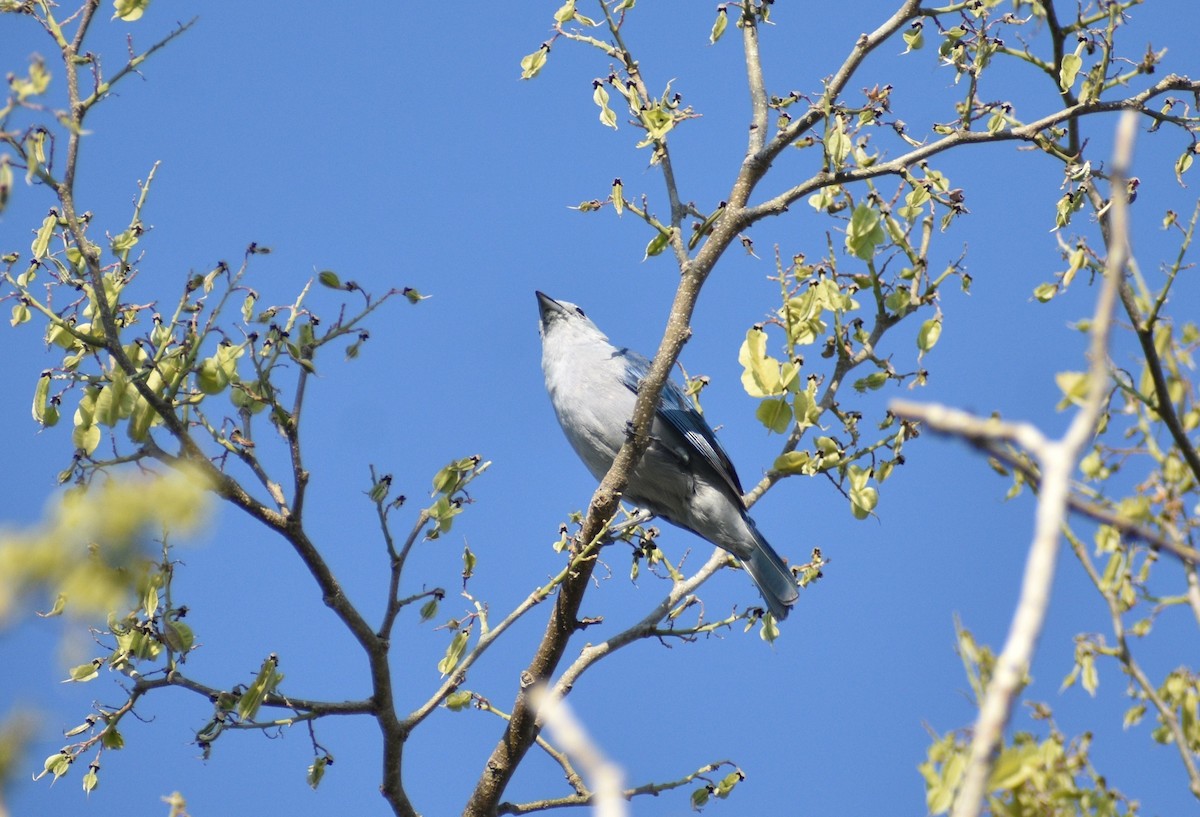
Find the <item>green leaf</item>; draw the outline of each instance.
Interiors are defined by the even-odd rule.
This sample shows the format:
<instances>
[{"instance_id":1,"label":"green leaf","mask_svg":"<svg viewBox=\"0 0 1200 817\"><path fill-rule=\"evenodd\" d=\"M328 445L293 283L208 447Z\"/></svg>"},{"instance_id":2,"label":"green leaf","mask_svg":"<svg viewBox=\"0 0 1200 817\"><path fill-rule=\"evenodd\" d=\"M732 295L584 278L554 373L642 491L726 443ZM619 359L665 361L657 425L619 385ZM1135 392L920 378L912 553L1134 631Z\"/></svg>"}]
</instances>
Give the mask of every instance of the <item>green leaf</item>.
<instances>
[{"instance_id":1,"label":"green leaf","mask_svg":"<svg viewBox=\"0 0 1200 817\"><path fill-rule=\"evenodd\" d=\"M524 57L520 62L521 72L521 79L526 80L534 78L542 69L545 64L550 50L548 44L543 44L538 50Z\"/></svg>"},{"instance_id":2,"label":"green leaf","mask_svg":"<svg viewBox=\"0 0 1200 817\"><path fill-rule=\"evenodd\" d=\"M274 691L284 676L277 672L278 660L276 654L271 654L262 664L256 677L239 698L236 705L236 709L239 719L243 721L253 720L260 708L266 696Z\"/></svg>"},{"instance_id":3,"label":"green leaf","mask_svg":"<svg viewBox=\"0 0 1200 817\"><path fill-rule=\"evenodd\" d=\"M726 6L722 4L718 8L718 15L712 27L710 35L710 44L715 44L721 37L727 28L728 18Z\"/></svg>"},{"instance_id":4,"label":"green leaf","mask_svg":"<svg viewBox=\"0 0 1200 817\"><path fill-rule=\"evenodd\" d=\"M253 316L253 312L258 296L256 292L252 291L246 295L242 305L241 312L243 322L250 323Z\"/></svg>"},{"instance_id":5,"label":"green leaf","mask_svg":"<svg viewBox=\"0 0 1200 817\"><path fill-rule=\"evenodd\" d=\"M852 512L856 519L862 520L869 517L878 503L878 494L877 489L868 485L871 474L870 470L857 466L850 466L847 470L848 481L850 485L849 494Z\"/></svg>"},{"instance_id":6,"label":"green leaf","mask_svg":"<svg viewBox=\"0 0 1200 817\"><path fill-rule=\"evenodd\" d=\"M785 367L776 359L766 353L767 334L760 326L755 326L748 330L738 355L738 362L744 367L741 380L746 393L753 397L767 397L781 394L795 378L799 368L793 363Z\"/></svg>"},{"instance_id":7,"label":"green leaf","mask_svg":"<svg viewBox=\"0 0 1200 817\"><path fill-rule=\"evenodd\" d=\"M923 28L919 26L915 26L901 35L906 47L904 54L919 50L924 46Z\"/></svg>"},{"instance_id":8,"label":"green leaf","mask_svg":"<svg viewBox=\"0 0 1200 817\"><path fill-rule=\"evenodd\" d=\"M798 427L802 430L816 424L821 415L822 411L815 397L816 381L811 381L810 388L796 393L794 400L794 411Z\"/></svg>"},{"instance_id":9,"label":"green leaf","mask_svg":"<svg viewBox=\"0 0 1200 817\"><path fill-rule=\"evenodd\" d=\"M82 776L82 788L87 795L98 786L97 765L93 764L86 773Z\"/></svg>"},{"instance_id":10,"label":"green leaf","mask_svg":"<svg viewBox=\"0 0 1200 817\"><path fill-rule=\"evenodd\" d=\"M343 286L338 275L334 272L330 270L323 270L318 275L318 281L324 286L334 289L342 289Z\"/></svg>"},{"instance_id":11,"label":"green leaf","mask_svg":"<svg viewBox=\"0 0 1200 817\"><path fill-rule=\"evenodd\" d=\"M32 405L32 415L34 420L41 424L46 425L47 409L49 405L49 389L51 382L51 370L45 370L39 376Z\"/></svg>"},{"instance_id":12,"label":"green leaf","mask_svg":"<svg viewBox=\"0 0 1200 817\"><path fill-rule=\"evenodd\" d=\"M642 122L646 129L648 135L636 146L640 148L662 141L675 124L675 119L672 113L659 106L640 111Z\"/></svg>"},{"instance_id":13,"label":"green leaf","mask_svg":"<svg viewBox=\"0 0 1200 817\"><path fill-rule=\"evenodd\" d=\"M152 619L156 614L160 600L157 585L151 584L144 595L143 602L143 609L148 619Z\"/></svg>"},{"instance_id":14,"label":"green leaf","mask_svg":"<svg viewBox=\"0 0 1200 817\"><path fill-rule=\"evenodd\" d=\"M464 580L470 579L473 573L478 559L468 547L464 547L462 558L463 566L462 576Z\"/></svg>"},{"instance_id":15,"label":"green leaf","mask_svg":"<svg viewBox=\"0 0 1200 817\"><path fill-rule=\"evenodd\" d=\"M618 129L616 113L608 106L609 99L609 95L602 81L595 79L594 84L593 100L600 108L599 118L602 124L613 129ZM614 197L614 206L618 203Z\"/></svg>"},{"instance_id":16,"label":"green leaf","mask_svg":"<svg viewBox=\"0 0 1200 817\"><path fill-rule=\"evenodd\" d=\"M839 170L844 166L846 158L851 150L852 144L850 137L846 133L840 117L831 117L831 121L826 134L824 145L828 160L835 170Z\"/></svg>"},{"instance_id":17,"label":"green leaf","mask_svg":"<svg viewBox=\"0 0 1200 817\"><path fill-rule=\"evenodd\" d=\"M138 396L130 416L130 421L126 429L128 435L131 440L138 443L146 441L150 428L159 419L159 415L144 398Z\"/></svg>"},{"instance_id":18,"label":"green leaf","mask_svg":"<svg viewBox=\"0 0 1200 817\"><path fill-rule=\"evenodd\" d=\"M869 517L878 503L878 492L876 488L872 487L865 487L851 492L850 496L852 508L852 512L856 519L863 520Z\"/></svg>"},{"instance_id":19,"label":"green leaf","mask_svg":"<svg viewBox=\"0 0 1200 817\"><path fill-rule=\"evenodd\" d=\"M871 260L874 256L876 247L885 240L885 234L880 221L880 214L877 210L866 204L859 204L854 211L847 229L845 240L845 247L850 254L863 260Z\"/></svg>"},{"instance_id":20,"label":"green leaf","mask_svg":"<svg viewBox=\"0 0 1200 817\"><path fill-rule=\"evenodd\" d=\"M39 95L45 92L49 85L51 76L45 65L44 61L39 55L34 55L31 60L29 73L27 77L20 77L10 74L9 79L10 86L15 93L19 101L23 101L33 96Z\"/></svg>"},{"instance_id":21,"label":"green leaf","mask_svg":"<svg viewBox=\"0 0 1200 817\"><path fill-rule=\"evenodd\" d=\"M887 383L888 379L888 374L882 371L878 371L857 380L853 384L853 388L860 393L864 393L869 390L877 390Z\"/></svg>"},{"instance_id":22,"label":"green leaf","mask_svg":"<svg viewBox=\"0 0 1200 817\"><path fill-rule=\"evenodd\" d=\"M57 216L53 214L46 216L38 230L31 246L32 260L39 260L47 254L50 242L54 229L57 224Z\"/></svg>"},{"instance_id":23,"label":"green leaf","mask_svg":"<svg viewBox=\"0 0 1200 817\"><path fill-rule=\"evenodd\" d=\"M126 22L134 22L141 18L149 4L151 0L114 0L115 13L113 19L119 18Z\"/></svg>"},{"instance_id":24,"label":"green leaf","mask_svg":"<svg viewBox=\"0 0 1200 817\"><path fill-rule=\"evenodd\" d=\"M468 690L459 690L446 697L445 702L445 707L453 711L461 711L467 708L470 704L472 700L472 693Z\"/></svg>"},{"instance_id":25,"label":"green leaf","mask_svg":"<svg viewBox=\"0 0 1200 817\"><path fill-rule=\"evenodd\" d=\"M1087 262L1087 255L1086 250L1082 247L1078 247L1070 253L1068 269L1064 273L1062 279L1062 285L1064 289L1069 286L1078 272L1086 266Z\"/></svg>"},{"instance_id":26,"label":"green leaf","mask_svg":"<svg viewBox=\"0 0 1200 817\"><path fill-rule=\"evenodd\" d=\"M1060 88L1064 91L1068 91L1073 85L1083 62L1081 57L1078 52L1070 54L1064 54L1059 72L1059 82ZM1081 42L1080 47L1084 46Z\"/></svg>"},{"instance_id":27,"label":"green leaf","mask_svg":"<svg viewBox=\"0 0 1200 817\"><path fill-rule=\"evenodd\" d=\"M39 779L48 773L53 775L53 779L56 780L62 776L69 770L70 766L74 759L65 749L45 758L43 771L34 777L35 780Z\"/></svg>"},{"instance_id":28,"label":"green leaf","mask_svg":"<svg viewBox=\"0 0 1200 817\"><path fill-rule=\"evenodd\" d=\"M113 237L111 243L111 248L114 255L123 255L128 253L138 242L138 231L129 229Z\"/></svg>"},{"instance_id":29,"label":"green leaf","mask_svg":"<svg viewBox=\"0 0 1200 817\"><path fill-rule=\"evenodd\" d=\"M826 211L835 203L836 195L841 189L836 186L828 186L822 188L808 198L807 203L819 212Z\"/></svg>"},{"instance_id":30,"label":"green leaf","mask_svg":"<svg viewBox=\"0 0 1200 817\"><path fill-rule=\"evenodd\" d=\"M114 399L114 390L111 384L103 387L97 397L95 405L94 422L112 427L119 421L119 401Z\"/></svg>"},{"instance_id":31,"label":"green leaf","mask_svg":"<svg viewBox=\"0 0 1200 817\"><path fill-rule=\"evenodd\" d=\"M101 433L99 427L93 424L75 426L72 435L72 443L75 448L81 450L87 455L91 455L98 446L101 439Z\"/></svg>"},{"instance_id":32,"label":"green leaf","mask_svg":"<svg viewBox=\"0 0 1200 817\"><path fill-rule=\"evenodd\" d=\"M17 301L12 307L12 318L8 319L8 325L13 326L18 326L29 322L30 315L29 311L29 307L25 305L23 301Z\"/></svg>"},{"instance_id":33,"label":"green leaf","mask_svg":"<svg viewBox=\"0 0 1200 817\"><path fill-rule=\"evenodd\" d=\"M938 340L940 336L942 328L942 320L939 316L927 320L923 323L917 337L917 344L919 349L922 354L931 350Z\"/></svg>"},{"instance_id":34,"label":"green leaf","mask_svg":"<svg viewBox=\"0 0 1200 817\"><path fill-rule=\"evenodd\" d=\"M1094 653L1088 652L1080 656L1079 662L1081 669L1081 685L1090 696L1094 697L1099 684L1098 672L1096 666Z\"/></svg>"},{"instance_id":35,"label":"green leaf","mask_svg":"<svg viewBox=\"0 0 1200 817\"><path fill-rule=\"evenodd\" d=\"M1033 293L1036 300L1042 303L1046 303L1055 297L1058 293L1058 285L1054 283L1045 283L1036 287Z\"/></svg>"},{"instance_id":36,"label":"green leaf","mask_svg":"<svg viewBox=\"0 0 1200 817\"><path fill-rule=\"evenodd\" d=\"M38 128L29 133L24 142L24 150L27 163L26 182L30 184L46 164L45 143L47 132L44 128Z\"/></svg>"},{"instance_id":37,"label":"green leaf","mask_svg":"<svg viewBox=\"0 0 1200 817\"><path fill-rule=\"evenodd\" d=\"M1055 226L1052 231L1058 230L1069 225L1073 214L1081 209L1085 198L1083 194L1065 193L1056 203Z\"/></svg>"},{"instance_id":38,"label":"green leaf","mask_svg":"<svg viewBox=\"0 0 1200 817\"><path fill-rule=\"evenodd\" d=\"M1087 374L1083 372L1061 372L1055 375L1055 381L1063 395L1063 400L1055 407L1061 410L1071 405L1082 406L1085 400L1088 390Z\"/></svg>"},{"instance_id":39,"label":"green leaf","mask_svg":"<svg viewBox=\"0 0 1200 817\"><path fill-rule=\"evenodd\" d=\"M566 2L558 9L554 15L554 20L558 23L564 23L573 19L576 15L576 0L566 0Z\"/></svg>"},{"instance_id":40,"label":"green leaf","mask_svg":"<svg viewBox=\"0 0 1200 817\"><path fill-rule=\"evenodd\" d=\"M211 395L222 393L229 384L228 367L218 354L202 361L196 372L196 379L197 385L203 393Z\"/></svg>"},{"instance_id":41,"label":"green leaf","mask_svg":"<svg viewBox=\"0 0 1200 817\"><path fill-rule=\"evenodd\" d=\"M813 473L811 454L805 451L790 451L779 456L774 462L771 470L778 473L788 475Z\"/></svg>"},{"instance_id":42,"label":"green leaf","mask_svg":"<svg viewBox=\"0 0 1200 817\"><path fill-rule=\"evenodd\" d=\"M63 683L76 682L86 682L95 679L98 675L99 669L104 663L103 659L97 658L87 663L76 666L70 669L68 675L70 676Z\"/></svg>"},{"instance_id":43,"label":"green leaf","mask_svg":"<svg viewBox=\"0 0 1200 817\"><path fill-rule=\"evenodd\" d=\"M458 664L468 643L469 634L467 630L459 630L454 636L444 656L437 664L438 671L444 676L450 674Z\"/></svg>"},{"instance_id":44,"label":"green leaf","mask_svg":"<svg viewBox=\"0 0 1200 817\"><path fill-rule=\"evenodd\" d=\"M1184 173L1188 171L1192 165L1194 160L1194 153L1192 147L1189 147L1177 160L1174 167L1177 180L1180 185L1184 185L1182 177Z\"/></svg>"},{"instance_id":45,"label":"green leaf","mask_svg":"<svg viewBox=\"0 0 1200 817\"><path fill-rule=\"evenodd\" d=\"M927 807L931 815L937 815L947 812L952 804L955 793L965 767L965 758L963 754L957 753L948 758L942 765L934 785L927 784Z\"/></svg>"},{"instance_id":46,"label":"green leaf","mask_svg":"<svg viewBox=\"0 0 1200 817\"><path fill-rule=\"evenodd\" d=\"M437 598L432 598L421 606L419 614L422 622L430 620L436 615L439 603Z\"/></svg>"},{"instance_id":47,"label":"green leaf","mask_svg":"<svg viewBox=\"0 0 1200 817\"><path fill-rule=\"evenodd\" d=\"M434 495L441 494L449 495L459 488L462 483L462 475L460 470L456 467L457 463L452 463L439 470L433 479L433 487Z\"/></svg>"},{"instance_id":48,"label":"green leaf","mask_svg":"<svg viewBox=\"0 0 1200 817\"><path fill-rule=\"evenodd\" d=\"M756 411L756 417L770 430L776 433L785 433L790 426L793 415L792 409L785 398L769 398L762 401Z\"/></svg>"},{"instance_id":49,"label":"green leaf","mask_svg":"<svg viewBox=\"0 0 1200 817\"><path fill-rule=\"evenodd\" d=\"M1010 791L1018 787L1038 771L1039 751L1037 744L1031 744L1009 746L1004 748L994 766L988 786L989 791L1003 790Z\"/></svg>"},{"instance_id":50,"label":"green leaf","mask_svg":"<svg viewBox=\"0 0 1200 817\"><path fill-rule=\"evenodd\" d=\"M5 155L0 157L0 213L2 213L6 207L13 188L14 176L11 168L9 156Z\"/></svg>"},{"instance_id":51,"label":"green leaf","mask_svg":"<svg viewBox=\"0 0 1200 817\"><path fill-rule=\"evenodd\" d=\"M427 538L431 540L436 539L450 531L455 516L461 513L461 502L451 502L447 496L441 496L427 511L430 517L436 524L427 534Z\"/></svg>"},{"instance_id":52,"label":"green leaf","mask_svg":"<svg viewBox=\"0 0 1200 817\"><path fill-rule=\"evenodd\" d=\"M819 468L822 470L828 470L840 462L843 456L843 452L838 444L833 438L826 436L821 436L815 441L818 450L819 460Z\"/></svg>"},{"instance_id":53,"label":"green leaf","mask_svg":"<svg viewBox=\"0 0 1200 817\"><path fill-rule=\"evenodd\" d=\"M717 784L713 793L718 798L723 799L727 798L737 784L744 780L744 775L740 770L736 770L727 775ZM769 616L764 618L764 631L766 630L768 618L773 624L773 619ZM773 638L764 640L775 640Z\"/></svg>"},{"instance_id":54,"label":"green leaf","mask_svg":"<svg viewBox=\"0 0 1200 817\"><path fill-rule=\"evenodd\" d=\"M328 755L324 755L315 758L313 763L307 767L307 771L306 780L312 789L316 790L320 784L324 776L326 769L332 762L332 757Z\"/></svg>"},{"instance_id":55,"label":"green leaf","mask_svg":"<svg viewBox=\"0 0 1200 817\"><path fill-rule=\"evenodd\" d=\"M167 645L172 651L183 654L189 652L194 644L194 634L189 625L179 620L172 620L167 623L163 631L163 638Z\"/></svg>"},{"instance_id":56,"label":"green leaf","mask_svg":"<svg viewBox=\"0 0 1200 817\"><path fill-rule=\"evenodd\" d=\"M670 232L659 231L649 243L646 248L643 260L661 254L668 244L670 237Z\"/></svg>"}]
</instances>

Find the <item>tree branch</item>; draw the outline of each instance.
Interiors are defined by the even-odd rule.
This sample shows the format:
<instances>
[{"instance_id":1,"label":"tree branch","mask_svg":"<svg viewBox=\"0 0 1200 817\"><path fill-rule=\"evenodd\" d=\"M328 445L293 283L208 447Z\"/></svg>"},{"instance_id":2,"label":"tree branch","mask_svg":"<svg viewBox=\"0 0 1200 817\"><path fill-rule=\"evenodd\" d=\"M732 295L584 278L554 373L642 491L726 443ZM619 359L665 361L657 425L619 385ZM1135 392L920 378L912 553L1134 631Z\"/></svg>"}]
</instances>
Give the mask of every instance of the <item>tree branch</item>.
<instances>
[{"instance_id":1,"label":"tree branch","mask_svg":"<svg viewBox=\"0 0 1200 817\"><path fill-rule=\"evenodd\" d=\"M1193 795L1200 798L1200 773L1191 752L1188 741L1176 713L1165 702L1133 656L1128 644L1120 603L1114 591L1106 587L1082 542L1068 531L1067 539L1075 555L1107 605L1117 646L1117 658L1127 674L1132 677L1144 696L1153 704L1160 718L1170 731L1188 777ZM1194 576L1194 569L1188 572Z\"/></svg>"},{"instance_id":2,"label":"tree branch","mask_svg":"<svg viewBox=\"0 0 1200 817\"><path fill-rule=\"evenodd\" d=\"M759 204L748 207L738 213L742 229L764 217L785 213L791 203L821 188L836 184L841 185L886 175L901 175L914 164L961 145L993 143L1015 140L1033 142L1042 131L1057 124L1073 121L1085 116L1131 110L1155 119L1159 114L1146 108L1147 102L1169 91L1200 93L1200 83L1178 75L1170 75L1138 94L1119 100L1076 104L1056 111L1028 124L996 132L957 130L934 142L918 147L894 159L864 167L835 172L822 172ZM766 148L769 154L779 136Z\"/></svg>"},{"instance_id":3,"label":"tree branch","mask_svg":"<svg viewBox=\"0 0 1200 817\"><path fill-rule=\"evenodd\" d=\"M747 159L760 153L765 146L768 126L768 101L764 78L758 38L758 23L752 3L743 3L741 17L744 49L752 116L749 128L749 142L747 152Z\"/></svg>"},{"instance_id":4,"label":"tree branch","mask_svg":"<svg viewBox=\"0 0 1200 817\"><path fill-rule=\"evenodd\" d=\"M988 782L1003 739L1003 733L1028 672L1046 614L1057 560L1058 542L1070 495L1070 477L1082 449L1094 433L1109 383L1107 348L1118 288L1129 258L1125 180L1136 130L1136 115L1127 111L1119 124L1113 161L1111 235L1105 274L1091 324L1087 395L1061 440L1052 442L1031 426L994 422L988 435L1000 439L1011 439L1025 446L1041 463L1042 487L1037 506L1034 537L1028 556L1020 596L1006 642L984 696L973 733L968 763L953 804L952 817L979 817L987 795ZM940 428L953 432L953 424Z\"/></svg>"}]
</instances>

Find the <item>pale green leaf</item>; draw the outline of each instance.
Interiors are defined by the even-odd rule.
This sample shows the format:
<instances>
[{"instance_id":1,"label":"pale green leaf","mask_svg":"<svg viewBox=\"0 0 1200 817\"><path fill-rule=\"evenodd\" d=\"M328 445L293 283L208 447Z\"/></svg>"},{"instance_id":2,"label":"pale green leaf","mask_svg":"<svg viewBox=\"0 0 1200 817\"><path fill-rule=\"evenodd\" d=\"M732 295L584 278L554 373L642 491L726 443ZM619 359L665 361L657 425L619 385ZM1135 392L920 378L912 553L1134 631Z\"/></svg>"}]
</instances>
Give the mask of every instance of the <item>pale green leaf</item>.
<instances>
[{"instance_id":1,"label":"pale green leaf","mask_svg":"<svg viewBox=\"0 0 1200 817\"><path fill-rule=\"evenodd\" d=\"M33 260L39 260L47 254L53 231L57 223L57 217L53 214L45 217L39 229L31 246L32 256Z\"/></svg>"},{"instance_id":2,"label":"pale green leaf","mask_svg":"<svg viewBox=\"0 0 1200 817\"><path fill-rule=\"evenodd\" d=\"M846 231L845 244L847 251L852 255L863 260L871 260L874 256L876 247L884 241L886 237L881 223L879 211L866 204L858 204L855 209Z\"/></svg>"},{"instance_id":3,"label":"pale green leaf","mask_svg":"<svg viewBox=\"0 0 1200 817\"><path fill-rule=\"evenodd\" d=\"M938 340L940 336L942 328L942 321L940 317L935 317L927 320L923 323L919 331L917 341L918 348L922 354L931 350Z\"/></svg>"},{"instance_id":4,"label":"pale green leaf","mask_svg":"<svg viewBox=\"0 0 1200 817\"><path fill-rule=\"evenodd\" d=\"M1082 57L1077 53L1064 54L1059 72L1059 82L1060 88L1064 91L1069 91L1075 82L1078 73L1082 65Z\"/></svg>"},{"instance_id":5,"label":"pale green leaf","mask_svg":"<svg viewBox=\"0 0 1200 817\"><path fill-rule=\"evenodd\" d=\"M780 398L770 398L762 401L756 411L756 417L770 430L776 433L783 433L787 431L791 423L793 412L786 399Z\"/></svg>"},{"instance_id":6,"label":"pale green leaf","mask_svg":"<svg viewBox=\"0 0 1200 817\"><path fill-rule=\"evenodd\" d=\"M548 45L543 45L536 51L524 57L520 62L521 72L521 78L526 80L534 78L543 68L548 57L549 49Z\"/></svg>"},{"instance_id":7,"label":"pale green leaf","mask_svg":"<svg viewBox=\"0 0 1200 817\"><path fill-rule=\"evenodd\" d=\"M667 232L659 231L649 243L646 248L643 260L661 254L668 245L671 233Z\"/></svg>"},{"instance_id":8,"label":"pale green leaf","mask_svg":"<svg viewBox=\"0 0 1200 817\"><path fill-rule=\"evenodd\" d=\"M725 31L728 23L728 17L725 5L718 6L718 14L711 31L710 36L710 44L715 44L721 37Z\"/></svg>"},{"instance_id":9,"label":"pale green leaf","mask_svg":"<svg viewBox=\"0 0 1200 817\"><path fill-rule=\"evenodd\" d=\"M443 658L438 662L437 669L444 676L450 674L458 664L467 645L469 636L467 629L456 632Z\"/></svg>"},{"instance_id":10,"label":"pale green leaf","mask_svg":"<svg viewBox=\"0 0 1200 817\"><path fill-rule=\"evenodd\" d=\"M120 19L126 22L134 22L141 18L149 4L151 0L114 0L115 13L113 19Z\"/></svg>"}]
</instances>

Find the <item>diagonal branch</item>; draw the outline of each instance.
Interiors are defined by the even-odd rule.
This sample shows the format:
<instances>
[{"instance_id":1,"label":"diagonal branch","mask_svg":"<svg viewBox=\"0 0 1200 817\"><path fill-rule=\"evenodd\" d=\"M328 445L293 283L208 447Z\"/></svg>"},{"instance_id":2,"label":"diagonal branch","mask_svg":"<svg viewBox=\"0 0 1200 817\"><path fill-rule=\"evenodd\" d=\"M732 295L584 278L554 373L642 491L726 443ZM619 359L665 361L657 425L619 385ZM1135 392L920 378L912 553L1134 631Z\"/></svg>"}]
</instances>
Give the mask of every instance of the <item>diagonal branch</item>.
<instances>
[{"instance_id":1,"label":"diagonal branch","mask_svg":"<svg viewBox=\"0 0 1200 817\"><path fill-rule=\"evenodd\" d=\"M1200 93L1200 83L1178 75L1170 75L1135 95L1117 100L1080 103L1068 106L1027 124L996 132L957 130L936 141L918 147L894 159L864 167L850 169L839 172L822 172L756 205L747 207L739 212L740 226L744 228L766 216L782 214L795 201L821 188L835 184L842 185L886 175L901 175L910 167L933 156L962 145L1020 141L1035 142L1040 134L1048 128L1086 116L1132 110L1155 119L1159 112L1148 109L1147 103L1163 94L1173 91ZM765 151L769 154L780 137L776 138Z\"/></svg>"}]
</instances>

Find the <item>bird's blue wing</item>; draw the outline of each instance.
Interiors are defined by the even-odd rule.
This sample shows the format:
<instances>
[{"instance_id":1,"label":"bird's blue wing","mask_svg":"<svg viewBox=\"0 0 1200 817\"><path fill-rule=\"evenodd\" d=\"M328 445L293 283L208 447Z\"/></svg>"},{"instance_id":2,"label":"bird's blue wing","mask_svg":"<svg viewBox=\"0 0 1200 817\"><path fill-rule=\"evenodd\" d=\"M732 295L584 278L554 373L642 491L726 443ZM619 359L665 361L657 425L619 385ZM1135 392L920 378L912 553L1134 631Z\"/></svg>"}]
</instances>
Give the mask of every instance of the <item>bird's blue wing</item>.
<instances>
[{"instance_id":1,"label":"bird's blue wing","mask_svg":"<svg viewBox=\"0 0 1200 817\"><path fill-rule=\"evenodd\" d=\"M703 416L699 413L677 384L668 379L663 389L657 410L658 416L680 434L691 451L710 466L730 487L740 499L743 493L740 481L732 463ZM621 349L618 353L626 362L624 380L626 387L636 394L650 366L650 361L643 356L628 349Z\"/></svg>"}]
</instances>

